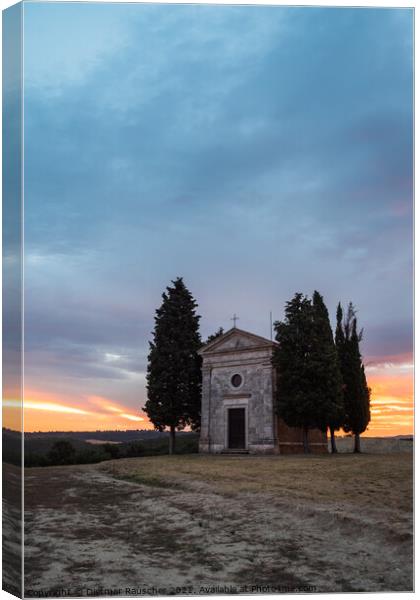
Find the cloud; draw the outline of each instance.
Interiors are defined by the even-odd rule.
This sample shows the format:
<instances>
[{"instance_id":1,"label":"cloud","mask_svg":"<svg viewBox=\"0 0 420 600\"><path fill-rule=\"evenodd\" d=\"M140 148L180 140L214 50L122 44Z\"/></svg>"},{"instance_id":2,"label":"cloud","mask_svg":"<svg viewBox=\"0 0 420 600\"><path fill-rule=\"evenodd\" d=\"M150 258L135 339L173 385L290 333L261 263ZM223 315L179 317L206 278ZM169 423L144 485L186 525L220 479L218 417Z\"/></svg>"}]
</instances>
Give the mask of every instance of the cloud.
<instances>
[{"instance_id":1,"label":"cloud","mask_svg":"<svg viewBox=\"0 0 420 600\"><path fill-rule=\"evenodd\" d=\"M96 70L111 56L123 49L127 42L127 32L117 13L108 5L91 6L87 4L81 5L70 3L63 5L53 4L47 7L41 2L24 5L25 29L25 45L29 51L25 51L25 85L29 91L40 90L49 98L54 98L66 92L66 88L83 85Z\"/></svg>"},{"instance_id":2,"label":"cloud","mask_svg":"<svg viewBox=\"0 0 420 600\"><path fill-rule=\"evenodd\" d=\"M56 404L47 402L37 402L29 400L24 400L24 410L37 410L62 413L79 414L87 415L92 414L88 411L73 407L60 404ZM13 407L20 408L22 404L21 401L9 400L6 399L4 402L4 406L9 407Z\"/></svg>"},{"instance_id":3,"label":"cloud","mask_svg":"<svg viewBox=\"0 0 420 600\"><path fill-rule=\"evenodd\" d=\"M104 428L123 428L129 426L133 422L142 423L146 419L126 406L108 398L96 396L91 396L76 398L58 394L48 393L42 390L30 389L26 388L23 402L25 426L25 431L30 431L36 428L48 428L52 429L57 421L57 416L69 427L77 429L91 429L99 424ZM22 408L22 401L7 397L7 391L3 403L5 411L5 426L11 426L16 428L17 418Z\"/></svg>"}]
</instances>

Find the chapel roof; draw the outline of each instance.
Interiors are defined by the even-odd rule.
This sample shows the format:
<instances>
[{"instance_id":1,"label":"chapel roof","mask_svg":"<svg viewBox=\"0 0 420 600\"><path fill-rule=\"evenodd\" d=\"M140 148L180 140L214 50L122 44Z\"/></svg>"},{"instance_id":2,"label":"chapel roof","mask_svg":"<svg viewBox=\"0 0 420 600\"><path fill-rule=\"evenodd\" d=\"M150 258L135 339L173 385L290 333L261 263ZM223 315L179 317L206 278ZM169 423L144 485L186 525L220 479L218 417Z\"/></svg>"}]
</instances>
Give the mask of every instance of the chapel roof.
<instances>
[{"instance_id":1,"label":"chapel roof","mask_svg":"<svg viewBox=\"0 0 420 600\"><path fill-rule=\"evenodd\" d=\"M243 350L248 347L250 348L258 348L270 346L273 347L277 345L277 343L266 338L236 327L233 327L210 342L202 346L199 351L199 354L204 354L222 351L235 351L239 345ZM233 341L237 337L238 346L228 344L229 341Z\"/></svg>"}]
</instances>

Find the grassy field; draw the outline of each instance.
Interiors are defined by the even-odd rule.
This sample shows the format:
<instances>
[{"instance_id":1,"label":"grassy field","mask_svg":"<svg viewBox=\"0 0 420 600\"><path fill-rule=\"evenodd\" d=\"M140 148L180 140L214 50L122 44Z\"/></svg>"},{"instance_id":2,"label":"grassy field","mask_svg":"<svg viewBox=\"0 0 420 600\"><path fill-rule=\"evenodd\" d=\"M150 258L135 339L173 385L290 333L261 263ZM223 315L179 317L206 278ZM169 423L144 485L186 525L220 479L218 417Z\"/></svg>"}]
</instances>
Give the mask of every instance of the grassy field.
<instances>
[{"instance_id":1,"label":"grassy field","mask_svg":"<svg viewBox=\"0 0 420 600\"><path fill-rule=\"evenodd\" d=\"M137 592L187 593L286 591L375 591L412 590L412 454L370 455L243 457L185 455L125 459L92 465L25 469L26 518L25 579L26 595L30 596L63 587L82 594L108 589Z\"/></svg>"}]
</instances>

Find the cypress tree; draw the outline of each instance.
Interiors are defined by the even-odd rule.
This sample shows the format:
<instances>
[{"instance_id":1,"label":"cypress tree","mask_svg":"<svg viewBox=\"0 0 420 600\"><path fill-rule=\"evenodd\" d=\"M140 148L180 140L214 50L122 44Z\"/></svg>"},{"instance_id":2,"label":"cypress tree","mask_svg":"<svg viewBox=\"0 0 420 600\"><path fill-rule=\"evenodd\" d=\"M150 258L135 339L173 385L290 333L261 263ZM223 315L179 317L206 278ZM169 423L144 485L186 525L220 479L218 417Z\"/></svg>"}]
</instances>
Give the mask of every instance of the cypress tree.
<instances>
[{"instance_id":1,"label":"cypress tree","mask_svg":"<svg viewBox=\"0 0 420 600\"><path fill-rule=\"evenodd\" d=\"M279 343L273 354L273 362L277 375L277 412L288 426L303 428L303 441L305 454L310 451L308 440L309 429L314 428L326 431L330 423L334 421L343 410L342 383L339 361L329 320L328 312L321 295L316 290L313 295L312 302L301 294L296 294L292 300L286 303L285 321L275 323L276 339Z\"/></svg>"},{"instance_id":2,"label":"cypress tree","mask_svg":"<svg viewBox=\"0 0 420 600\"><path fill-rule=\"evenodd\" d=\"M367 384L364 367L360 352L359 345L363 335L363 330L358 333L356 315L354 307L350 302L343 325L342 320L343 314L340 304L337 313L336 343L339 356L344 388L344 409L343 430L354 433L355 439L354 452L360 453L360 434L365 431L370 421L370 389Z\"/></svg>"},{"instance_id":3,"label":"cypress tree","mask_svg":"<svg viewBox=\"0 0 420 600\"><path fill-rule=\"evenodd\" d=\"M177 278L162 295L162 304L156 311L154 331L148 358L147 379L148 398L144 410L157 430L163 431L168 427L170 431L169 453L173 453L175 449L175 431L184 429L189 424L193 430L198 430L200 425L201 391L201 359L197 352L201 345L199 330L199 317L196 313L197 304L192 295L185 285L182 278Z\"/></svg>"},{"instance_id":4,"label":"cypress tree","mask_svg":"<svg viewBox=\"0 0 420 600\"><path fill-rule=\"evenodd\" d=\"M365 370L362 360L360 359L361 366L360 371L361 398L360 415L358 423L359 432L354 426L352 431L355 431L355 452L360 452L360 433L365 431L371 419L370 407L371 389L368 385L366 377Z\"/></svg>"},{"instance_id":5,"label":"cypress tree","mask_svg":"<svg viewBox=\"0 0 420 600\"><path fill-rule=\"evenodd\" d=\"M344 385L342 372L341 359L344 341L343 322L343 313L341 303L339 303L337 309L336 315L337 323L335 333L335 343L337 359L340 372L341 396L341 402L337 411L331 415L328 424L330 432L331 447L332 453L337 453L337 449L335 437L335 431L343 427L345 415L344 400Z\"/></svg>"},{"instance_id":6,"label":"cypress tree","mask_svg":"<svg viewBox=\"0 0 420 600\"><path fill-rule=\"evenodd\" d=\"M343 400L342 379L339 360L329 319L328 311L319 292L315 291L313 295L314 333L314 340L312 349L313 357L313 377L318 396L317 407L317 421L319 429L326 431L329 427L331 435L331 448L333 453L337 452L334 433L342 419L344 411Z\"/></svg>"},{"instance_id":7,"label":"cypress tree","mask_svg":"<svg viewBox=\"0 0 420 600\"><path fill-rule=\"evenodd\" d=\"M278 415L291 427L301 427L303 431L303 438L304 452L309 453L308 434L309 429L316 426L316 418L314 418L316 397L313 392L313 386L311 366L311 349L313 329L313 318L311 301L300 293L296 293L293 299L286 303L284 322L275 321L274 326L276 334L275 338L279 345L274 349L272 362L277 374L276 406Z\"/></svg>"}]
</instances>

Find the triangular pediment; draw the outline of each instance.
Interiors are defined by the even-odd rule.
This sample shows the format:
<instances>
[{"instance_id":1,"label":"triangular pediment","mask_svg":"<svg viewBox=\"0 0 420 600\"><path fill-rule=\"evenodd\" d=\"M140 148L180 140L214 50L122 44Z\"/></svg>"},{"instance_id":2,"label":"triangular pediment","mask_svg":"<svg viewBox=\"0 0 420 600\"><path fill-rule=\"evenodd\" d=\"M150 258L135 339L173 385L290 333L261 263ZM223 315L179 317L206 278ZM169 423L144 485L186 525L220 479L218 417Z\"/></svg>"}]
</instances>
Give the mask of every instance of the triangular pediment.
<instances>
[{"instance_id":1,"label":"triangular pediment","mask_svg":"<svg viewBox=\"0 0 420 600\"><path fill-rule=\"evenodd\" d=\"M202 347L199 352L201 354L208 354L258 348L275 345L274 342L262 337L237 328L233 328Z\"/></svg>"}]
</instances>

